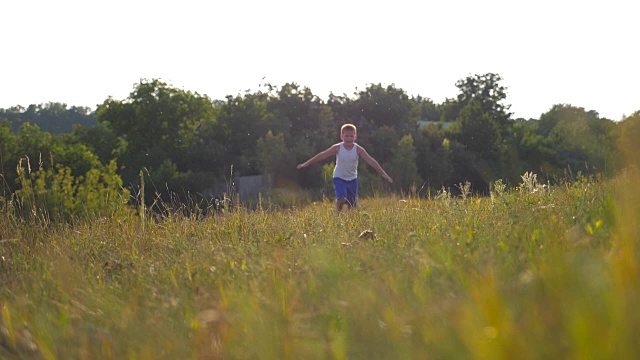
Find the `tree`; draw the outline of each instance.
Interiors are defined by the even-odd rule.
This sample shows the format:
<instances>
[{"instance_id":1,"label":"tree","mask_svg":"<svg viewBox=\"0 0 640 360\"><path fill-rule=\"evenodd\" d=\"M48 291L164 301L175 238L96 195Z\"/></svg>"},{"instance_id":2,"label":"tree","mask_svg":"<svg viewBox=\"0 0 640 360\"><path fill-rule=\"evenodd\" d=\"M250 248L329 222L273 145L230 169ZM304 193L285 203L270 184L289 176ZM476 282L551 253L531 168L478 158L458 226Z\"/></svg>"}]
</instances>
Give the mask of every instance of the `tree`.
<instances>
[{"instance_id":1,"label":"tree","mask_svg":"<svg viewBox=\"0 0 640 360\"><path fill-rule=\"evenodd\" d=\"M2 189L0 196L7 198L9 193L11 193L16 179L15 169L18 162L19 155L17 153L17 138L12 132L10 123L7 121L0 121L0 186Z\"/></svg>"},{"instance_id":2,"label":"tree","mask_svg":"<svg viewBox=\"0 0 640 360\"><path fill-rule=\"evenodd\" d=\"M287 156L279 162L280 169L276 174L276 184L285 178L290 181L294 181L306 187L311 187L318 182L317 169L303 172L295 171L294 161L303 161L307 155L316 153L327 148L331 144L336 141L339 127L334 124L334 117L330 107L323 103L321 99L314 95L309 88L300 86L294 83L288 83L279 88L270 86L271 95L268 99L268 111L270 115L267 129L282 136L287 149Z\"/></svg>"},{"instance_id":3,"label":"tree","mask_svg":"<svg viewBox=\"0 0 640 360\"><path fill-rule=\"evenodd\" d=\"M392 84L385 88L380 84L372 84L364 90L358 93L358 97L353 104L357 112L354 119L357 126L362 117L371 127L388 126L394 128L399 134L405 134L415 129L417 123L420 119L420 110L414 101L411 100L404 90L397 88Z\"/></svg>"},{"instance_id":4,"label":"tree","mask_svg":"<svg viewBox=\"0 0 640 360\"><path fill-rule=\"evenodd\" d=\"M412 186L419 186L422 182L422 180L418 174L416 162L416 150L413 138L411 134L407 134L401 138L396 149L394 158L391 164L391 166L394 176L394 181L403 189L407 190Z\"/></svg>"},{"instance_id":5,"label":"tree","mask_svg":"<svg viewBox=\"0 0 640 360\"><path fill-rule=\"evenodd\" d=\"M265 135L272 115L268 110L268 95L261 93L247 93L243 96L228 96L226 103L220 106L217 113L217 117L219 133L217 135L221 143L226 145L222 153L224 168L228 170L233 166L234 172L245 175L255 175L261 172L258 161L256 147L258 139Z\"/></svg>"},{"instance_id":6,"label":"tree","mask_svg":"<svg viewBox=\"0 0 640 360\"><path fill-rule=\"evenodd\" d=\"M33 104L25 108L18 106L10 108L6 110L0 108L0 119L4 118L12 124L13 131L17 132L23 124L28 123L34 125L38 125L41 130L53 134L71 133L74 126L79 125L90 127L94 126L96 122L95 118L88 107L81 107L73 106L67 109L67 104L54 102L37 105Z\"/></svg>"},{"instance_id":7,"label":"tree","mask_svg":"<svg viewBox=\"0 0 640 360\"><path fill-rule=\"evenodd\" d=\"M277 133L282 133L288 146L292 146L296 137L303 137L308 138L314 147L321 148L328 147L336 132L333 121L333 115L330 108L325 104L306 87L301 87L294 83L288 83L277 90L277 94L269 99L268 110L273 116L270 124L269 129Z\"/></svg>"},{"instance_id":8,"label":"tree","mask_svg":"<svg viewBox=\"0 0 640 360\"><path fill-rule=\"evenodd\" d=\"M70 169L72 176L77 177L84 175L92 169L102 168L103 164L97 156L85 145L78 141L78 138L70 134L60 134L54 137L50 158L54 166L57 164L62 164ZM108 164L109 160L104 162Z\"/></svg>"},{"instance_id":9,"label":"tree","mask_svg":"<svg viewBox=\"0 0 640 360\"><path fill-rule=\"evenodd\" d=\"M522 119L517 119L513 129L517 156L519 163L518 168L514 167L513 171L518 175L521 175L528 171L535 171L539 176L539 180L546 181L550 178L558 168L558 161L554 149L550 147L547 138L537 133L536 131L539 121L535 119L526 120Z\"/></svg>"},{"instance_id":10,"label":"tree","mask_svg":"<svg viewBox=\"0 0 640 360\"><path fill-rule=\"evenodd\" d=\"M489 73L482 75L470 76L457 82L459 93L455 100L447 100L442 108L442 119L448 121L454 120L454 125L447 130L451 137L451 149L455 149L453 159L457 173L465 177L463 180L471 181L476 189L488 189L488 185L499 178L505 179L513 176L514 169L519 167L518 161L514 161L514 150L517 146L517 140L514 136L513 127L514 123L508 110L510 106L502 103L506 98L506 88L499 83L502 79L498 74Z\"/></svg>"},{"instance_id":11,"label":"tree","mask_svg":"<svg viewBox=\"0 0 640 360\"><path fill-rule=\"evenodd\" d=\"M275 176L281 175L283 172L287 172L287 169L293 169L294 167L288 159L288 152L284 141L284 137L282 133L274 136L271 130L269 130L266 135L258 140L257 144L258 160L264 172L269 173Z\"/></svg>"},{"instance_id":12,"label":"tree","mask_svg":"<svg viewBox=\"0 0 640 360\"><path fill-rule=\"evenodd\" d=\"M582 171L586 173L604 172L609 174L613 169L609 166L613 160L616 139L615 124L612 120L600 118L596 111L586 111L584 108L563 104L553 106L549 111L541 115L535 132L545 138L547 146L555 152L556 165L560 171L569 166L575 171Z\"/></svg>"},{"instance_id":13,"label":"tree","mask_svg":"<svg viewBox=\"0 0 640 360\"><path fill-rule=\"evenodd\" d=\"M394 158L394 152L401 137L397 132L396 129L390 126L381 126L379 127L375 127L368 129L366 128L361 131L366 134L362 138L364 142L363 144L374 158L375 158L382 164L389 162Z\"/></svg>"},{"instance_id":14,"label":"tree","mask_svg":"<svg viewBox=\"0 0 640 360\"><path fill-rule=\"evenodd\" d=\"M216 158L191 157L193 147L200 147L203 141L200 128L215 121L215 114L212 101L206 96L174 88L159 80L143 80L135 86L128 98L122 101L109 98L96 109L96 117L99 124L105 128L104 133L110 130L118 140L114 149L118 157L118 162L124 165L122 176L126 184L138 183L139 171L143 169L163 169L162 173L175 168L176 174L167 178L183 178L195 175L189 171L196 166L207 167ZM211 184L199 183L195 188L175 190L198 192ZM157 191L163 192L165 188L161 187ZM101 156L105 156L106 150L101 152Z\"/></svg>"},{"instance_id":15,"label":"tree","mask_svg":"<svg viewBox=\"0 0 640 360\"><path fill-rule=\"evenodd\" d=\"M470 181L476 189L487 188L490 183L504 176L502 159L503 151L502 141L497 125L491 116L483 111L479 100L474 99L467 103L460 113L459 118L449 130L456 149L454 160L457 168L456 172L460 177L455 183L462 181ZM462 145L457 148L457 144Z\"/></svg>"},{"instance_id":16,"label":"tree","mask_svg":"<svg viewBox=\"0 0 640 360\"><path fill-rule=\"evenodd\" d=\"M487 73L482 75L469 76L456 82L456 86L459 90L457 100L460 105L460 109L464 109L472 100L478 102L482 113L487 114L498 126L502 132L508 125L510 125L512 113L508 112L510 106L502 103L507 98L506 88L499 83L503 80L498 74L491 73Z\"/></svg>"},{"instance_id":17,"label":"tree","mask_svg":"<svg viewBox=\"0 0 640 360\"><path fill-rule=\"evenodd\" d=\"M440 121L444 123L445 122L452 122L456 121L460 113L461 108L461 104L457 100L453 99L446 99L440 106L441 113L440 117Z\"/></svg>"},{"instance_id":18,"label":"tree","mask_svg":"<svg viewBox=\"0 0 640 360\"><path fill-rule=\"evenodd\" d=\"M443 186L447 187L452 185L453 169L452 159L451 142L445 135L442 129L434 127L428 127L414 133L414 141L417 156L416 163L418 171L418 175L427 182L428 186L433 190L440 190Z\"/></svg>"},{"instance_id":19,"label":"tree","mask_svg":"<svg viewBox=\"0 0 640 360\"><path fill-rule=\"evenodd\" d=\"M146 151L159 144L170 149L183 149L191 145L196 135L196 128L205 119L213 117L213 106L211 101L208 97L174 88L159 80L155 79L150 81L142 80L125 101L118 101L110 98L100 105L96 111L97 120L101 123L107 123L117 136L122 137L128 142L128 152L135 152Z\"/></svg>"},{"instance_id":20,"label":"tree","mask_svg":"<svg viewBox=\"0 0 640 360\"><path fill-rule=\"evenodd\" d=\"M43 156L46 161L50 160L51 151L53 146L53 138L50 133L41 131L38 125L32 125L28 123L22 125L18 134L17 135L17 152L19 157L29 156L32 161L41 161Z\"/></svg>"},{"instance_id":21,"label":"tree","mask_svg":"<svg viewBox=\"0 0 640 360\"><path fill-rule=\"evenodd\" d=\"M500 146L502 141L498 127L498 125L490 115L490 114L483 111L481 101L477 99L473 99L466 104L460 113L458 120L459 124L458 137L461 143L465 145L468 150L481 158L489 160L498 160L501 151Z\"/></svg>"},{"instance_id":22,"label":"tree","mask_svg":"<svg viewBox=\"0 0 640 360\"><path fill-rule=\"evenodd\" d=\"M441 108L430 99L419 96L414 96L411 100L415 103L418 110L419 116L419 120L426 121L430 121L435 122L440 121L442 114Z\"/></svg>"},{"instance_id":23,"label":"tree","mask_svg":"<svg viewBox=\"0 0 640 360\"><path fill-rule=\"evenodd\" d=\"M619 128L620 136L617 145L618 152L621 154L621 159L619 166L621 168L628 166L636 167L640 166L640 111L637 111L630 116L623 119L619 124Z\"/></svg>"},{"instance_id":24,"label":"tree","mask_svg":"<svg viewBox=\"0 0 640 360\"><path fill-rule=\"evenodd\" d=\"M107 163L112 160L120 158L127 148L127 143L122 137L118 137L113 130L109 127L108 123L103 122L91 127L87 127L80 125L74 126L73 134L78 140L89 148L103 163Z\"/></svg>"}]
</instances>

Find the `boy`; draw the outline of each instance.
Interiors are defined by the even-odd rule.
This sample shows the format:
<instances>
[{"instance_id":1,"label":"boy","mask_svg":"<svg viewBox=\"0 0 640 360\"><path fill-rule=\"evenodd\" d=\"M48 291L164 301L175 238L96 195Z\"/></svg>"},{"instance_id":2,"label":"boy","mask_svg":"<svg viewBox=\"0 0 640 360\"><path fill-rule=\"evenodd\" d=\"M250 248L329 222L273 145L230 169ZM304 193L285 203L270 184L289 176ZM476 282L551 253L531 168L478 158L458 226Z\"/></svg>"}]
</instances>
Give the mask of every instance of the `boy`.
<instances>
[{"instance_id":1,"label":"boy","mask_svg":"<svg viewBox=\"0 0 640 360\"><path fill-rule=\"evenodd\" d=\"M357 170L358 162L360 156L381 175L386 180L390 183L393 182L392 178L384 171L377 161L368 154L367 151L356 143L357 133L356 126L352 124L344 124L341 128L340 138L342 142L333 145L327 149L317 154L302 164L297 165L298 169L304 168L324 160L332 156L336 155L336 162L333 175L333 181L336 197L336 202L337 210L341 211L346 202L349 209L354 206L356 206L358 190Z\"/></svg>"}]
</instances>

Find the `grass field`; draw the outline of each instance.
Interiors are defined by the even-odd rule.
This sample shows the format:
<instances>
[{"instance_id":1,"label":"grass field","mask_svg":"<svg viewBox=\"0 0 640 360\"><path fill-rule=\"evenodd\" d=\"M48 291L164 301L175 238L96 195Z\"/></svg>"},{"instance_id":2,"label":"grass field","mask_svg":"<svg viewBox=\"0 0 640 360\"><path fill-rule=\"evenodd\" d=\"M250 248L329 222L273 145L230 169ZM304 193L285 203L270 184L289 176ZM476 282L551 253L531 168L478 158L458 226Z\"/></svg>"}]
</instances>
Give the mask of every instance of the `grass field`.
<instances>
[{"instance_id":1,"label":"grass field","mask_svg":"<svg viewBox=\"0 0 640 360\"><path fill-rule=\"evenodd\" d=\"M337 214L329 201L288 208L270 206L267 200L255 211L237 207L209 217L171 214L159 218L135 216L80 220L64 225L16 217L5 211L0 217L0 358L15 359L432 359L484 358L489 359L632 359L640 355L640 263L640 195L638 177L629 173L612 180L579 179L551 187L540 187L530 177L517 188L503 192L497 186L491 197L453 197L443 192L426 199L383 195L361 199L358 210Z\"/></svg>"}]
</instances>

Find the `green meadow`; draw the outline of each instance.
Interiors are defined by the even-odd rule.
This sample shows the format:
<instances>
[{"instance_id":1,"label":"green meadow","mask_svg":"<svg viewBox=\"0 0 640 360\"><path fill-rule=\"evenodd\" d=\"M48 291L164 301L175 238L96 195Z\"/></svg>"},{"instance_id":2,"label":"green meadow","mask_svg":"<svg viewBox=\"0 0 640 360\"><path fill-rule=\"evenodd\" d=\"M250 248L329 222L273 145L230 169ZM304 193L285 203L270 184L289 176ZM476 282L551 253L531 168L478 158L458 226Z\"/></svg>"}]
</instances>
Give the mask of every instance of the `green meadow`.
<instances>
[{"instance_id":1,"label":"green meadow","mask_svg":"<svg viewBox=\"0 0 640 360\"><path fill-rule=\"evenodd\" d=\"M188 210L156 212L149 209L59 223L50 222L35 209L29 218L5 209L0 216L0 359L493 359L632 359L640 355L640 250L639 241L640 195L637 172L629 171L613 179L575 178L550 186L540 185L532 174L523 174L522 183L512 189L495 182L490 196L473 195L461 186L462 196L443 191L424 196L383 194L361 198L358 209L337 213L331 200L311 202L297 191L286 194L292 206L277 204L268 194L252 204L237 203L211 215Z\"/></svg>"}]
</instances>

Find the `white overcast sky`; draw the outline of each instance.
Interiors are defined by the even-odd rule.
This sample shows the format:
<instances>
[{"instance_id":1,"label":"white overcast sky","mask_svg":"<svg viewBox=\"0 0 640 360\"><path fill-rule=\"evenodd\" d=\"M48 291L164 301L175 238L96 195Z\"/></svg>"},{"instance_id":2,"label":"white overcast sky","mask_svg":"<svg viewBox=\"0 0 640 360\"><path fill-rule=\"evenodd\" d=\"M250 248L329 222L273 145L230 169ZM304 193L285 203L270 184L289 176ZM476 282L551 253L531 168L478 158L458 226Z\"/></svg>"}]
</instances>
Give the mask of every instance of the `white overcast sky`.
<instances>
[{"instance_id":1,"label":"white overcast sky","mask_svg":"<svg viewBox=\"0 0 640 360\"><path fill-rule=\"evenodd\" d=\"M290 81L309 88L325 101L330 92L353 97L354 92L372 83L393 84L410 94L431 98L438 103L457 95L456 81L469 75L493 72L501 75L509 95L507 101L516 117L537 118L555 104L566 103L598 111L601 116L617 120L640 109L640 29L638 25L639 3L631 0L584 1L564 0L512 1L502 0L418 1L284 0L166 1L126 0L19 0L0 3L0 107L56 102L93 108L111 96L119 100L125 99L141 79L159 78L175 87L207 95L214 99L258 90L260 84L282 85Z\"/></svg>"}]
</instances>

